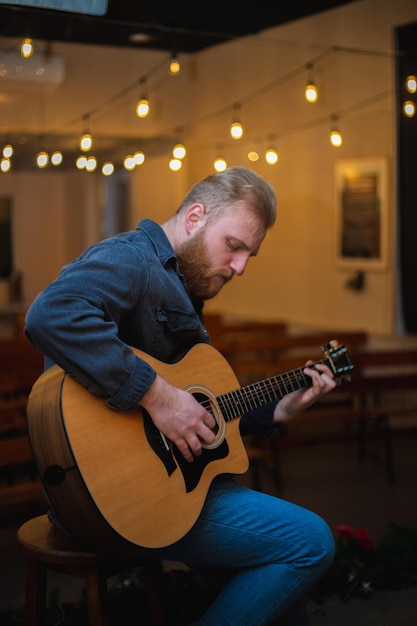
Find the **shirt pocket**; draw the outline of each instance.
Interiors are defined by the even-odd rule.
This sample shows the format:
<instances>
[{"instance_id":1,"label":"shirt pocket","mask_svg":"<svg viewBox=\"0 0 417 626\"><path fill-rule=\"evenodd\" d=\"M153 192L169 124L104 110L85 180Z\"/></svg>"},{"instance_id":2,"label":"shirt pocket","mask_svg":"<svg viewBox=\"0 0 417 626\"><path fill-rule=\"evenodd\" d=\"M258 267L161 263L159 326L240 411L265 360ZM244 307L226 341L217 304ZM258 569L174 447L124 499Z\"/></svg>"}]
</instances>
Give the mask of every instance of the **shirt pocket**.
<instances>
[{"instance_id":1,"label":"shirt pocket","mask_svg":"<svg viewBox=\"0 0 417 626\"><path fill-rule=\"evenodd\" d=\"M174 334L197 331L201 328L200 321L198 315L195 313L188 311L164 307L158 307L156 313L157 321L164 324L169 332L169 333Z\"/></svg>"}]
</instances>

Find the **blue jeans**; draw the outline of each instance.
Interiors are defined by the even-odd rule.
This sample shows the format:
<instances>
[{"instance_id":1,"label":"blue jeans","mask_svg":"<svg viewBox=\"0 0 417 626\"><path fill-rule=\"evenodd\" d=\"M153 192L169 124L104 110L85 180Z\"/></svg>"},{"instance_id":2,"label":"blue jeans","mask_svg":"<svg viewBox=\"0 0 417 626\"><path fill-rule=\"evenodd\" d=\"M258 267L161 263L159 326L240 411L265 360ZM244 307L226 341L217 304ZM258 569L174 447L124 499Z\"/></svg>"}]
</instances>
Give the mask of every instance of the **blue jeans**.
<instances>
[{"instance_id":1,"label":"blue jeans","mask_svg":"<svg viewBox=\"0 0 417 626\"><path fill-rule=\"evenodd\" d=\"M332 534L326 523L314 513L281 499L249 489L228 478L215 479L210 489L203 510L196 524L186 536L171 546L149 551L151 555L164 559L184 562L203 575L208 574L222 586L221 592L199 622L199 626L263 626L275 624L297 626L306 626L311 624L305 605L307 592L321 577L329 566L334 556L334 543Z\"/></svg>"}]
</instances>

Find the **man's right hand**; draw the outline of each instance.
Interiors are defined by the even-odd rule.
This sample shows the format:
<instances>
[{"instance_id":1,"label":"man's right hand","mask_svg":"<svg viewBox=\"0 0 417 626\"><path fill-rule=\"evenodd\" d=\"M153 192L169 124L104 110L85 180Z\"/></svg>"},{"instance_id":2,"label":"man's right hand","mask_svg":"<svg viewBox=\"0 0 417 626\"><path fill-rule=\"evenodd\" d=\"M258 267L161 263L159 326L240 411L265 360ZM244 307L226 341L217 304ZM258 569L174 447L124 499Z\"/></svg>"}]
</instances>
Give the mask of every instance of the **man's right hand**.
<instances>
[{"instance_id":1,"label":"man's right hand","mask_svg":"<svg viewBox=\"0 0 417 626\"><path fill-rule=\"evenodd\" d=\"M214 429L216 425L214 417L189 393L170 384L163 378L157 374L153 383L141 399L140 403L150 415L157 428L176 446L187 461L191 462L202 453L202 444L212 444L215 438Z\"/></svg>"}]
</instances>

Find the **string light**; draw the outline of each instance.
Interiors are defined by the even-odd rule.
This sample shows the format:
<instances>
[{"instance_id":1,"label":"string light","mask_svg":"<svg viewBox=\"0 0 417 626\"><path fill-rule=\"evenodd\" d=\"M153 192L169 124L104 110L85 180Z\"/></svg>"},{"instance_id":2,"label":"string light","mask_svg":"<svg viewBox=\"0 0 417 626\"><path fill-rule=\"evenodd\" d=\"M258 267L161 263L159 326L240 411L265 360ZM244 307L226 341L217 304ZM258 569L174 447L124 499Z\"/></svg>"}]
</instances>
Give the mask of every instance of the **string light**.
<instances>
[{"instance_id":1,"label":"string light","mask_svg":"<svg viewBox=\"0 0 417 626\"><path fill-rule=\"evenodd\" d=\"M85 169L87 162L87 158L83 155L82 155L78 157L76 161L76 167L81 170L81 169Z\"/></svg>"},{"instance_id":2,"label":"string light","mask_svg":"<svg viewBox=\"0 0 417 626\"><path fill-rule=\"evenodd\" d=\"M102 167L102 171L103 175L108 176L112 175L114 171L114 167L113 163L109 162L105 162Z\"/></svg>"},{"instance_id":3,"label":"string light","mask_svg":"<svg viewBox=\"0 0 417 626\"><path fill-rule=\"evenodd\" d=\"M10 159L6 158L2 158L2 159L0 162L0 168L3 173L7 173L11 168L11 163Z\"/></svg>"},{"instance_id":4,"label":"string light","mask_svg":"<svg viewBox=\"0 0 417 626\"><path fill-rule=\"evenodd\" d=\"M91 134L87 133L85 133L81 136L80 141L80 149L84 151L89 151L92 147L93 141L92 143L92 138Z\"/></svg>"},{"instance_id":5,"label":"string light","mask_svg":"<svg viewBox=\"0 0 417 626\"><path fill-rule=\"evenodd\" d=\"M88 151L92 148L93 142L91 134L90 134L88 122L89 122L89 116L88 114L84 116L84 131L80 138L80 141L79 146L81 150L85 152Z\"/></svg>"},{"instance_id":6,"label":"string light","mask_svg":"<svg viewBox=\"0 0 417 626\"><path fill-rule=\"evenodd\" d=\"M32 56L33 52L33 42L31 38L24 38L21 43L21 49L20 47L21 56L24 58L28 58Z\"/></svg>"},{"instance_id":7,"label":"string light","mask_svg":"<svg viewBox=\"0 0 417 626\"><path fill-rule=\"evenodd\" d=\"M145 160L145 154L141 151L137 151L133 156L133 161L134 159L135 166L139 166L143 164Z\"/></svg>"},{"instance_id":8,"label":"string light","mask_svg":"<svg viewBox=\"0 0 417 626\"><path fill-rule=\"evenodd\" d=\"M214 169L218 172L224 171L227 167L227 163L223 157L217 157L214 162Z\"/></svg>"},{"instance_id":9,"label":"string light","mask_svg":"<svg viewBox=\"0 0 417 626\"><path fill-rule=\"evenodd\" d=\"M136 113L137 117L141 118L145 118L149 115L150 111L150 104L145 90L146 80L145 78L141 78L139 83L142 87L141 95L136 105Z\"/></svg>"},{"instance_id":10,"label":"string light","mask_svg":"<svg viewBox=\"0 0 417 626\"><path fill-rule=\"evenodd\" d=\"M406 88L409 93L416 93L417 89L417 80L416 76L412 75L408 75L406 79Z\"/></svg>"},{"instance_id":11,"label":"string light","mask_svg":"<svg viewBox=\"0 0 417 626\"><path fill-rule=\"evenodd\" d=\"M124 168L129 171L130 171L134 170L136 165L135 162L133 155L127 155L124 160Z\"/></svg>"},{"instance_id":12,"label":"string light","mask_svg":"<svg viewBox=\"0 0 417 626\"><path fill-rule=\"evenodd\" d=\"M250 150L248 153L248 158L251 162L255 162L259 160L259 153L255 150Z\"/></svg>"},{"instance_id":13,"label":"string light","mask_svg":"<svg viewBox=\"0 0 417 626\"><path fill-rule=\"evenodd\" d=\"M234 114L232 123L230 129L230 134L233 139L241 139L243 135L243 127L240 121L238 114L240 110L240 106L241 105L235 104L233 108L234 110Z\"/></svg>"},{"instance_id":14,"label":"string light","mask_svg":"<svg viewBox=\"0 0 417 626\"><path fill-rule=\"evenodd\" d=\"M337 119L334 115L332 118L332 123L330 135L330 140L331 144L335 147L339 147L342 145L343 141L341 134L337 126Z\"/></svg>"},{"instance_id":15,"label":"string light","mask_svg":"<svg viewBox=\"0 0 417 626\"><path fill-rule=\"evenodd\" d=\"M3 156L6 158L10 158L13 154L13 146L10 144L5 144L3 148Z\"/></svg>"},{"instance_id":16,"label":"string light","mask_svg":"<svg viewBox=\"0 0 417 626\"><path fill-rule=\"evenodd\" d=\"M52 155L51 156L51 162L54 166L58 166L62 163L63 159L63 156L61 152L59 151L54 151Z\"/></svg>"},{"instance_id":17,"label":"string light","mask_svg":"<svg viewBox=\"0 0 417 626\"><path fill-rule=\"evenodd\" d=\"M405 115L405 116L411 118L412 116L413 118L416 113L416 106L414 102L410 100L408 100L404 102L403 107L403 111Z\"/></svg>"},{"instance_id":18,"label":"string light","mask_svg":"<svg viewBox=\"0 0 417 626\"><path fill-rule=\"evenodd\" d=\"M277 151L273 148L268 148L265 154L265 159L268 164L273 165L277 163L278 161L278 155Z\"/></svg>"},{"instance_id":19,"label":"string light","mask_svg":"<svg viewBox=\"0 0 417 626\"><path fill-rule=\"evenodd\" d=\"M177 159L182 160L186 155L186 147L181 143L177 143L173 148L172 155Z\"/></svg>"},{"instance_id":20,"label":"string light","mask_svg":"<svg viewBox=\"0 0 417 626\"><path fill-rule=\"evenodd\" d=\"M305 70L305 64L302 67L297 69L286 76L280 78L269 85L258 90L245 99L245 103L250 100L269 91L277 86L282 84ZM363 101L352 106L348 107L341 112L344 117L354 110L359 110L391 95L391 89L384 92L373 96ZM331 139L332 145L338 147L342 145L342 138L339 130L335 127L331 132ZM404 114L411 117L416 114L416 106L411 99L404 103ZM406 87L410 93L416 92L416 77L409 75L406 80ZM259 153L256 149L248 151L248 159L255 163L259 158ZM237 133L237 136L243 136L243 128L239 120L235 119L234 123L237 129L242 131ZM314 67L318 62L318 58L316 58L306 66L312 74L314 61ZM224 159L220 159L216 165L221 169L226 167ZM149 102L144 92L143 98L146 109L149 113ZM320 55L320 61L325 57L336 50L329 50ZM309 125L310 127L322 124L322 120L318 120ZM234 104L234 112L238 110L242 103ZM136 161L136 157L133 155L134 167L142 163ZM148 73L147 78L143 77L139 82L144 85L149 75ZM313 76L308 84L313 84L317 93L317 89L314 84ZM126 88L118 95L121 96L126 94ZM273 160L277 161L278 154L275 156L271 153ZM142 156L138 157L143 164L144 156L142 152ZM217 112L218 115L225 113L223 109ZM300 124L298 130L306 126L304 124ZM293 127L292 132L298 129ZM79 167L85 167L85 163ZM166 64L166 57L163 62ZM128 89L136 87L134 85ZM112 101L116 98L112 97ZM87 114L84 118L88 118ZM159 66L163 65L160 62ZM88 134L91 140L91 135Z\"/></svg>"},{"instance_id":21,"label":"string light","mask_svg":"<svg viewBox=\"0 0 417 626\"><path fill-rule=\"evenodd\" d=\"M169 73L171 76L175 76L179 74L181 70L181 67L177 54L174 52L170 60L169 69Z\"/></svg>"},{"instance_id":22,"label":"string light","mask_svg":"<svg viewBox=\"0 0 417 626\"><path fill-rule=\"evenodd\" d=\"M97 166L97 161L95 157L93 156L89 156L91 157L88 157L86 162L85 169L89 172L95 171L95 170Z\"/></svg>"},{"instance_id":23,"label":"string light","mask_svg":"<svg viewBox=\"0 0 417 626\"><path fill-rule=\"evenodd\" d=\"M178 171L180 170L182 166L182 162L180 159L172 158L171 158L169 162L169 168L173 171Z\"/></svg>"},{"instance_id":24,"label":"string light","mask_svg":"<svg viewBox=\"0 0 417 626\"><path fill-rule=\"evenodd\" d=\"M308 80L305 89L305 99L310 103L315 103L318 99L318 91L314 81L313 74L313 66L310 62L307 66L308 76Z\"/></svg>"},{"instance_id":25,"label":"string light","mask_svg":"<svg viewBox=\"0 0 417 626\"><path fill-rule=\"evenodd\" d=\"M40 151L37 155L36 159L37 167L41 169L45 168L48 164L49 160L49 155L44 151Z\"/></svg>"}]
</instances>

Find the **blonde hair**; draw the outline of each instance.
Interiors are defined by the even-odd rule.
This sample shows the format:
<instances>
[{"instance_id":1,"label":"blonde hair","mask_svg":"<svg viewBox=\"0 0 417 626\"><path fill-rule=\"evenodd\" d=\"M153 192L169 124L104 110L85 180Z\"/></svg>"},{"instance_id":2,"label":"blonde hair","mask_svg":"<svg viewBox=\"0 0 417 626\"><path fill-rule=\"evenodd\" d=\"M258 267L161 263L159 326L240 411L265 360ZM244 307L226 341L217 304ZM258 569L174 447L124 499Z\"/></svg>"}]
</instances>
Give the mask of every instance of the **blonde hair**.
<instances>
[{"instance_id":1,"label":"blonde hair","mask_svg":"<svg viewBox=\"0 0 417 626\"><path fill-rule=\"evenodd\" d=\"M195 203L200 203L204 205L208 220L211 221L226 209L237 209L245 207L252 211L259 220L261 226L266 230L275 224L277 203L275 193L271 185L263 178L248 168L241 166L236 166L215 174L210 175L192 187L182 202L177 212Z\"/></svg>"}]
</instances>

